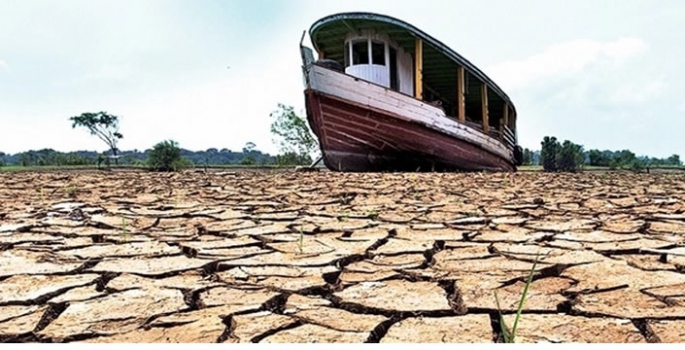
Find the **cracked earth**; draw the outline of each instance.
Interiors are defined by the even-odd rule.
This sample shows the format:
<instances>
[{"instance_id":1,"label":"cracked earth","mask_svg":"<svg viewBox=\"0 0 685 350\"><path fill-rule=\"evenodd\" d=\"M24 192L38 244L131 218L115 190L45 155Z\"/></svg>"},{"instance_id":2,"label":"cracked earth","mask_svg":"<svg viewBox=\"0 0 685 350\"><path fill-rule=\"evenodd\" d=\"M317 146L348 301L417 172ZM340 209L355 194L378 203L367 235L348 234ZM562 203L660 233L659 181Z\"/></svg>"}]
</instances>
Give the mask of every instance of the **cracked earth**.
<instances>
[{"instance_id":1,"label":"cracked earth","mask_svg":"<svg viewBox=\"0 0 685 350\"><path fill-rule=\"evenodd\" d=\"M685 174L600 174L392 174L201 172L177 174L127 173L0 173L0 342L502 342L494 290L510 326L527 278L537 256L538 262L517 333L517 342L685 342Z\"/></svg>"}]
</instances>

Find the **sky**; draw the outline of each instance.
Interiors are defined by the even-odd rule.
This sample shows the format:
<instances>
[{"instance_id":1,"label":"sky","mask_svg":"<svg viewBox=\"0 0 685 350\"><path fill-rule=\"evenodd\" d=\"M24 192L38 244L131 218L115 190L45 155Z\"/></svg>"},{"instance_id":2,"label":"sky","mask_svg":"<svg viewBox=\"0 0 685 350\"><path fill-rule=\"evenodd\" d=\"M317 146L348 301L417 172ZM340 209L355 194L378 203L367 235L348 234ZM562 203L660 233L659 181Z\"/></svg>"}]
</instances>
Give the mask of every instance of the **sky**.
<instances>
[{"instance_id":1,"label":"sky","mask_svg":"<svg viewBox=\"0 0 685 350\"><path fill-rule=\"evenodd\" d=\"M544 135L581 144L587 149L629 149L640 155L663 157L675 154L685 157L685 32L682 28L685 2L678 0L645 1L543 0L364 1L252 0L118 0L0 0L0 152L13 153L34 149L51 148L61 151L89 150L106 151L106 144L83 129L73 129L68 117L101 110L120 117L121 149L142 151L165 139L176 140L181 147L196 151L210 148L240 150L248 142L254 142L258 149L273 154L279 152L270 132L271 114L280 102L304 113L303 83L298 45L302 33L321 17L344 11L369 11L389 15L411 23L455 50L485 72L511 97L517 111L519 144L537 150Z\"/></svg>"}]
</instances>

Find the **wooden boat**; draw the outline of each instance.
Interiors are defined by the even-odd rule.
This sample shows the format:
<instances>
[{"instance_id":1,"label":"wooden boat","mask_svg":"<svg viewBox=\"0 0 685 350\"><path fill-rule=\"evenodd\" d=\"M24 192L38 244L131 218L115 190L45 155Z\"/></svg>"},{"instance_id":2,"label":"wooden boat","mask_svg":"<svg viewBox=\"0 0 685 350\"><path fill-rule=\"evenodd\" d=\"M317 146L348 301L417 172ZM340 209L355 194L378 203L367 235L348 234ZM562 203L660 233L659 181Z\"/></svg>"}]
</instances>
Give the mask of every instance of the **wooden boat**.
<instances>
[{"instance_id":1,"label":"wooden boat","mask_svg":"<svg viewBox=\"0 0 685 350\"><path fill-rule=\"evenodd\" d=\"M335 171L515 171L522 161L521 147L517 145L516 110L508 96L489 78L475 66L442 43L409 24L385 15L355 12L335 14L316 21L308 31L315 50L302 45L304 34L300 43L303 65L307 119L319 142L325 167ZM314 60L314 50L318 53L318 60Z\"/></svg>"}]
</instances>

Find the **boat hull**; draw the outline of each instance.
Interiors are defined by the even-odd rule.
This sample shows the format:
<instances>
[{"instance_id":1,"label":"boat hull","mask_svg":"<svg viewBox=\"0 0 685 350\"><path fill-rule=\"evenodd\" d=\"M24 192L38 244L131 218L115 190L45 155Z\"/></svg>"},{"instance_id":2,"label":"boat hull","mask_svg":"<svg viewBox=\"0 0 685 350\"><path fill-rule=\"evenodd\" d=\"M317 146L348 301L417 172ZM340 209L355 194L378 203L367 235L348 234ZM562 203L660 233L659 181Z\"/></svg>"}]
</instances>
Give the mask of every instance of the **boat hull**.
<instances>
[{"instance_id":1,"label":"boat hull","mask_svg":"<svg viewBox=\"0 0 685 350\"><path fill-rule=\"evenodd\" d=\"M360 172L405 171L516 171L514 164L505 158L487 150L480 145L413 121L411 116L396 114L392 112L367 107L341 97L308 88L305 92L307 115L310 126L319 140L324 163L328 169L335 171Z\"/></svg>"}]
</instances>

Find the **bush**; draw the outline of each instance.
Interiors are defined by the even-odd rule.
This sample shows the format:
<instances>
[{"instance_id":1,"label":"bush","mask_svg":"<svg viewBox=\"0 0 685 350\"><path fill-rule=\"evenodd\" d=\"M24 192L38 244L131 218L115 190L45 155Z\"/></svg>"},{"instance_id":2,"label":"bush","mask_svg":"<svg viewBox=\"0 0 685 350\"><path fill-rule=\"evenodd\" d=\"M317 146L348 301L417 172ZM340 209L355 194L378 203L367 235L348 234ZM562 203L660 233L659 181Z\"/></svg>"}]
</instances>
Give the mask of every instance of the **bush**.
<instances>
[{"instance_id":1,"label":"bush","mask_svg":"<svg viewBox=\"0 0 685 350\"><path fill-rule=\"evenodd\" d=\"M635 171L636 172L641 172L645 170L646 166L645 162L636 159L636 160L633 161L630 166L631 170Z\"/></svg>"},{"instance_id":2,"label":"bush","mask_svg":"<svg viewBox=\"0 0 685 350\"><path fill-rule=\"evenodd\" d=\"M541 144L542 145L540 157L540 161L543 166L544 171L548 172L552 172L557 171L557 166L556 162L557 158L557 154L560 147L556 137L551 137L545 136Z\"/></svg>"},{"instance_id":3,"label":"bush","mask_svg":"<svg viewBox=\"0 0 685 350\"><path fill-rule=\"evenodd\" d=\"M310 165L312 163L312 159L310 155L305 153L299 154L295 152L287 152L277 155L276 158L275 163L280 166L306 165Z\"/></svg>"},{"instance_id":4,"label":"bush","mask_svg":"<svg viewBox=\"0 0 685 350\"><path fill-rule=\"evenodd\" d=\"M576 172L580 170L584 162L584 154L583 147L570 141L566 140L560 145L556 138L546 136L541 143L542 144L541 155L541 161L544 171L549 172L555 172L559 171L568 172Z\"/></svg>"},{"instance_id":5,"label":"bush","mask_svg":"<svg viewBox=\"0 0 685 350\"><path fill-rule=\"evenodd\" d=\"M157 143L150 152L148 158L148 167L154 171L162 171L166 172L171 171L176 171L193 166L192 162L187 159L182 157L180 149L177 142L170 140Z\"/></svg>"},{"instance_id":6,"label":"bush","mask_svg":"<svg viewBox=\"0 0 685 350\"><path fill-rule=\"evenodd\" d=\"M582 166L584 160L584 156L583 147L567 140L566 140L558 151L556 159L557 170L567 172L576 172L580 170Z\"/></svg>"}]
</instances>

